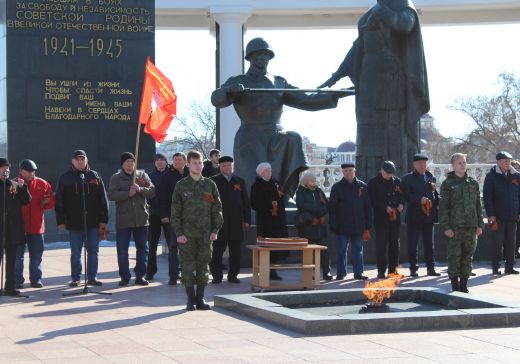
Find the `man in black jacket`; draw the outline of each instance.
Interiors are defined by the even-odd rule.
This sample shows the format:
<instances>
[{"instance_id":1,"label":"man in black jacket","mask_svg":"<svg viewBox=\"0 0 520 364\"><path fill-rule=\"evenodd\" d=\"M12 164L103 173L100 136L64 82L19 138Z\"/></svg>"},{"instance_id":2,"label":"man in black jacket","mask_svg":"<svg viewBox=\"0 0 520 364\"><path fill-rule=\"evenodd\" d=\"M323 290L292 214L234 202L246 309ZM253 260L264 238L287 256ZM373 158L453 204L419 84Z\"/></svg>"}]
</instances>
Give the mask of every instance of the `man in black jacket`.
<instances>
[{"instance_id":1,"label":"man in black jacket","mask_svg":"<svg viewBox=\"0 0 520 364\"><path fill-rule=\"evenodd\" d=\"M8 179L10 170L10 162L5 158L0 158L0 236L2 240L0 242L0 263L4 257L4 248L6 257L5 262L5 284L3 294L9 296L18 296L21 292L15 289L15 268L17 245L25 244L25 237L24 222L22 212L22 205L26 205L30 203L31 197L28 191L28 187L20 177L15 183Z\"/></svg>"},{"instance_id":2,"label":"man in black jacket","mask_svg":"<svg viewBox=\"0 0 520 364\"><path fill-rule=\"evenodd\" d=\"M159 198L156 196L148 200L149 210L149 218L148 237L149 247L147 265L145 280L153 280L154 276L157 272L157 248L161 233L161 229L164 235L167 244L170 244L171 238L171 228L169 222L161 222L162 217L160 213ZM157 192L162 178L168 171L167 157L162 153L156 153L154 160L154 169L148 175Z\"/></svg>"},{"instance_id":3,"label":"man in black jacket","mask_svg":"<svg viewBox=\"0 0 520 364\"><path fill-rule=\"evenodd\" d=\"M347 247L350 242L352 250L352 261L355 280L365 280L369 278L363 274L364 267L363 262L363 237L366 236L372 225L372 215L366 183L358 179L355 175L356 171L354 163L345 163L341 165L343 178L332 186L329 203L329 222L331 230L337 235L337 273L336 280L343 280L346 275Z\"/></svg>"},{"instance_id":4,"label":"man in black jacket","mask_svg":"<svg viewBox=\"0 0 520 364\"><path fill-rule=\"evenodd\" d=\"M369 180L368 185L368 189L374 216L374 222L376 237L376 257L378 272L378 278L383 279L387 268L389 274L396 273L396 269L398 265L399 251L399 242L400 214L403 210L404 204L400 186L400 179L393 174L397 171L395 165L392 161L384 161L378 175Z\"/></svg>"},{"instance_id":5,"label":"man in black jacket","mask_svg":"<svg viewBox=\"0 0 520 364\"><path fill-rule=\"evenodd\" d=\"M218 234L217 240L213 241L213 247L211 263L210 265L213 278L212 283L221 283L223 278L222 267L222 257L228 245L229 248L229 270L227 276L228 283L240 283L238 276L240 269L241 245L244 238L244 229L248 228L251 222L251 209L245 183L243 179L233 174L233 158L229 156L219 157L220 174L212 177L218 188L222 204L223 211L224 223Z\"/></svg>"},{"instance_id":6,"label":"man in black jacket","mask_svg":"<svg viewBox=\"0 0 520 364\"><path fill-rule=\"evenodd\" d=\"M401 185L403 194L406 202L407 202L406 215L408 242L408 255L410 266L410 275L417 278L418 262L417 251L419 236L422 235L422 239L425 259L427 268L427 275L432 276L441 276L435 270L433 234L433 226L438 217L438 213L439 195L436 188L436 180L430 172L426 170L428 157L423 154L419 153L413 156L414 171L407 174L402 178Z\"/></svg>"},{"instance_id":7,"label":"man in black jacket","mask_svg":"<svg viewBox=\"0 0 520 364\"><path fill-rule=\"evenodd\" d=\"M108 201L103 181L100 175L89 167L87 155L84 150L75 150L73 154L70 169L60 176L57 184L55 210L57 223L60 231L68 230L69 234L71 250L71 280L69 287L75 287L79 285L82 269L81 252L84 242L87 250L87 284L98 286L103 284L97 280L99 244L100 236L105 236L105 231L108 220ZM87 236L85 242L84 210L86 214L86 224ZM83 206L83 192L85 199L85 206Z\"/></svg>"},{"instance_id":8,"label":"man in black jacket","mask_svg":"<svg viewBox=\"0 0 520 364\"><path fill-rule=\"evenodd\" d=\"M210 151L208 160L204 161L203 165L204 165L202 172L202 176L209 178L216 175L220 173L219 165L218 161L221 156L220 152L218 149L214 149Z\"/></svg>"},{"instance_id":9,"label":"man in black jacket","mask_svg":"<svg viewBox=\"0 0 520 364\"><path fill-rule=\"evenodd\" d=\"M178 181L189 175L189 171L186 165L186 154L178 152L173 155L172 164L161 178L161 182L156 190L156 196L158 196L159 207L159 215L160 213L162 223L171 225L170 221L172 198L173 192ZM169 273L169 285L176 285L179 277L179 262L177 236L176 237L175 231L171 230L171 236L168 241L169 255L168 253Z\"/></svg>"},{"instance_id":10,"label":"man in black jacket","mask_svg":"<svg viewBox=\"0 0 520 364\"><path fill-rule=\"evenodd\" d=\"M508 152L502 151L496 155L497 165L492 167L485 177L483 189L483 196L484 204L489 223L498 227L494 230L495 249L492 259L492 266L493 274L500 276L501 272L499 268L503 256L505 259L505 274L518 274L519 272L514 269L515 263L515 242L517 223L520 217L520 173L511 166L512 157Z\"/></svg>"}]
</instances>

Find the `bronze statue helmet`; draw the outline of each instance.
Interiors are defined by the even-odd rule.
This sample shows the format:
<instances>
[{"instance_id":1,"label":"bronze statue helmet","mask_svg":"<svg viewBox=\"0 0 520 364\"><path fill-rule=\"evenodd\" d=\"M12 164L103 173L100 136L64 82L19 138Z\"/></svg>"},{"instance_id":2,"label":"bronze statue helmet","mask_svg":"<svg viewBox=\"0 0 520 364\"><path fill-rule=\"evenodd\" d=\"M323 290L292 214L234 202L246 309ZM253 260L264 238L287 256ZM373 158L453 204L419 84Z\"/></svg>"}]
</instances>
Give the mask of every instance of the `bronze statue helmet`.
<instances>
[{"instance_id":1,"label":"bronze statue helmet","mask_svg":"<svg viewBox=\"0 0 520 364\"><path fill-rule=\"evenodd\" d=\"M249 61L249 58L253 53L261 50L265 50L269 51L271 55L271 60L275 55L270 44L265 41L264 39L259 37L260 38L255 38L248 42L248 43L246 47L246 53L244 58Z\"/></svg>"}]
</instances>

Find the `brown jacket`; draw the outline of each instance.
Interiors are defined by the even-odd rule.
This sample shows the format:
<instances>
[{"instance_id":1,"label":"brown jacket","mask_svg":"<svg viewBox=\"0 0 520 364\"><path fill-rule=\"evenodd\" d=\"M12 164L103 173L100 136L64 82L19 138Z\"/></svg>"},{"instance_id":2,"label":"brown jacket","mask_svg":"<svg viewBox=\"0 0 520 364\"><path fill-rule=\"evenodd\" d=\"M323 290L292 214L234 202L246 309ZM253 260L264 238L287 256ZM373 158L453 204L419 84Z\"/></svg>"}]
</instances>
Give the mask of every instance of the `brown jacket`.
<instances>
[{"instance_id":1,"label":"brown jacket","mask_svg":"<svg viewBox=\"0 0 520 364\"><path fill-rule=\"evenodd\" d=\"M116 202L116 229L148 226L149 211L149 207L146 200L155 196L155 188L148 175L142 171L137 172L136 182L142 190L131 197L129 195L130 186L132 185L132 176L127 174L120 170L110 178L108 190L108 199Z\"/></svg>"}]
</instances>

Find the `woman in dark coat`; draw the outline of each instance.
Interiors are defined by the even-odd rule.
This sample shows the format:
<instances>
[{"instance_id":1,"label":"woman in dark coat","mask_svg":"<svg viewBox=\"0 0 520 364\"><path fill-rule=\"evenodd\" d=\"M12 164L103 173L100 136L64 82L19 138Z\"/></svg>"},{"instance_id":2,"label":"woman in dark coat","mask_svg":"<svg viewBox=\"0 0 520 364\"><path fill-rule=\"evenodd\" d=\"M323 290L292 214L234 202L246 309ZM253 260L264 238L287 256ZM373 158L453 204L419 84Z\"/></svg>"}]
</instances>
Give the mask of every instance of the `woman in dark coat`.
<instances>
[{"instance_id":1,"label":"woman in dark coat","mask_svg":"<svg viewBox=\"0 0 520 364\"><path fill-rule=\"evenodd\" d=\"M17 245L25 244L25 235L24 222L22 212L22 205L26 205L30 203L31 198L27 186L22 179L14 180L8 180L10 163L6 158L0 158L0 257L0 261L3 260L5 247L5 278L4 295L16 296L21 293L15 289L15 265ZM5 225L5 231L2 229Z\"/></svg>"},{"instance_id":2,"label":"woman in dark coat","mask_svg":"<svg viewBox=\"0 0 520 364\"><path fill-rule=\"evenodd\" d=\"M316 176L310 172L304 172L300 179L300 184L296 192L296 204L298 211L295 219L295 223L299 236L308 239L309 243L327 246L326 242L326 238L328 234L325 217L328 212L328 205L326 197L322 190L317 187ZM320 258L322 266L323 280L332 280L330 273L330 259L328 249L320 251Z\"/></svg>"},{"instance_id":3,"label":"woman in dark coat","mask_svg":"<svg viewBox=\"0 0 520 364\"><path fill-rule=\"evenodd\" d=\"M251 206L256 212L257 236L267 238L279 238L288 237L286 218L285 205L282 192L280 190L280 186L277 181L272 179L272 169L269 163L263 162L256 167L257 177L251 188ZM287 253L283 251L271 252L271 263L275 263L280 260L286 257ZM277 274L276 270L270 269L270 280L281 280L282 278Z\"/></svg>"}]
</instances>

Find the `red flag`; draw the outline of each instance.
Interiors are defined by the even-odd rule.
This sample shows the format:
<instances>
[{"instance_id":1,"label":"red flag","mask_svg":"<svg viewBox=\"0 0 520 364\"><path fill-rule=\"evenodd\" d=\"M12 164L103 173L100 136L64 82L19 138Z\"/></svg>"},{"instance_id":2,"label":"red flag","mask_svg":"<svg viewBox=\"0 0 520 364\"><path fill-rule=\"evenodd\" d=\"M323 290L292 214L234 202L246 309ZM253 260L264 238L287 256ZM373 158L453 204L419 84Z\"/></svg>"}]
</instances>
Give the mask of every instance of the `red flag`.
<instances>
[{"instance_id":1,"label":"red flag","mask_svg":"<svg viewBox=\"0 0 520 364\"><path fill-rule=\"evenodd\" d=\"M151 135L155 141L161 143L167 135L166 132L176 114L176 104L177 98L171 81L152 63L148 56L146 64L144 84L142 94L141 107L139 117L139 123L146 124L145 132ZM152 97L155 102L156 106L152 113Z\"/></svg>"}]
</instances>

